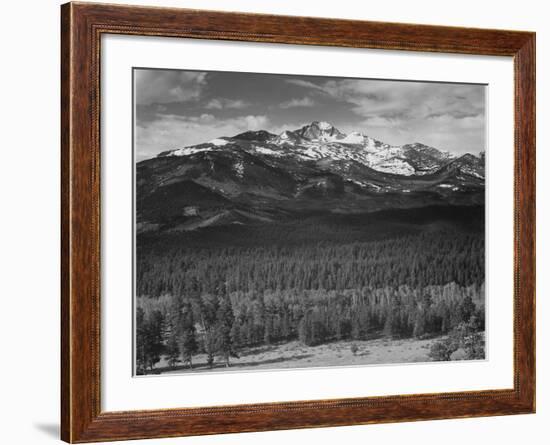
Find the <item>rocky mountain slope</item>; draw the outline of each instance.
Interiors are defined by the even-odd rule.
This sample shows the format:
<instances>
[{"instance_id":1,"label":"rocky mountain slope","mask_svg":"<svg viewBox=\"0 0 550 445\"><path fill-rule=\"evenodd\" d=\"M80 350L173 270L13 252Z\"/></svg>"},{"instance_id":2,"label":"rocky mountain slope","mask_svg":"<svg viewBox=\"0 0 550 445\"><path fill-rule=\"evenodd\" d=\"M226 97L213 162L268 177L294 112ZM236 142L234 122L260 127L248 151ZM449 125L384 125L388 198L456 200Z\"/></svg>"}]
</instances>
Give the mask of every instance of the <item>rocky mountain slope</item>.
<instances>
[{"instance_id":1,"label":"rocky mountain slope","mask_svg":"<svg viewBox=\"0 0 550 445\"><path fill-rule=\"evenodd\" d=\"M485 163L484 155L465 154L459 157L420 143L392 146L358 132L344 134L328 122L314 122L301 128L276 135L263 130L246 132L230 137L220 137L205 143L163 152L156 157L138 163L136 168L137 232L165 230L174 231L235 224L255 224L299 217L310 213L354 214L394 208L411 208L432 205L468 205L484 203Z\"/></svg>"}]
</instances>

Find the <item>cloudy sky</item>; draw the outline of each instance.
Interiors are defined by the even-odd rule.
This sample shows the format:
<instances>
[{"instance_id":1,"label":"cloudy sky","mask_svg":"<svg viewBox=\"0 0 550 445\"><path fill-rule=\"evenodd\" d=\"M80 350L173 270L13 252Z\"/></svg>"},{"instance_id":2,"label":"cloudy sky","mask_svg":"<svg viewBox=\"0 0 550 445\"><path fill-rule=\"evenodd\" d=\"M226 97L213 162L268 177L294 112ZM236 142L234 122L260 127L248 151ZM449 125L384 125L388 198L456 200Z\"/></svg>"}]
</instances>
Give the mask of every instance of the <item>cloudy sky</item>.
<instances>
[{"instance_id":1,"label":"cloudy sky","mask_svg":"<svg viewBox=\"0 0 550 445\"><path fill-rule=\"evenodd\" d=\"M313 121L328 121L344 132L359 131L387 143L396 145L419 142L459 154L467 152L476 153L485 149L485 87L480 85L393 81L307 76L257 74L230 72L209 72L169 70L134 69L135 88L136 156L137 161L154 156L162 151L205 142L220 136L231 136L247 130L265 129L274 133L298 128Z\"/></svg>"}]
</instances>

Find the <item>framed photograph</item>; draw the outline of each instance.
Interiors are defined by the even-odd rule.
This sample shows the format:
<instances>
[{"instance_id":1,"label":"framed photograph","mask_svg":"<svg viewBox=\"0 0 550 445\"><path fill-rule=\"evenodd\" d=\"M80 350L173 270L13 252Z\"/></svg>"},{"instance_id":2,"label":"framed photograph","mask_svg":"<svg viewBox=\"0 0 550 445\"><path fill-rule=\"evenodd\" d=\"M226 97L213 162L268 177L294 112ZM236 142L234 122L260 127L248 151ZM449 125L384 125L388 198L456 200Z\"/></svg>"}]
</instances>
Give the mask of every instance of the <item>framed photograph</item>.
<instances>
[{"instance_id":1,"label":"framed photograph","mask_svg":"<svg viewBox=\"0 0 550 445\"><path fill-rule=\"evenodd\" d=\"M62 439L70 443L529 413L535 409L535 34L524 32L96 4L69 3L62 6L62 377Z\"/></svg>"}]
</instances>

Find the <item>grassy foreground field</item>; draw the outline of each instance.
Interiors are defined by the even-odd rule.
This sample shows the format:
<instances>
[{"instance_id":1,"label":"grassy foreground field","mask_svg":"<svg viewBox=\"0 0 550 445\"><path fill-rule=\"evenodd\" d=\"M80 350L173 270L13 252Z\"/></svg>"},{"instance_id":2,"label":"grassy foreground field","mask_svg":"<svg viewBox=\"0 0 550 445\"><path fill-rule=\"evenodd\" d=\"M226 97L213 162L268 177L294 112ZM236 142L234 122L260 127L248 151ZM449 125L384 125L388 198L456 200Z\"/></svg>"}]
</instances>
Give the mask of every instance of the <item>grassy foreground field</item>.
<instances>
[{"instance_id":1,"label":"grassy foreground field","mask_svg":"<svg viewBox=\"0 0 550 445\"><path fill-rule=\"evenodd\" d=\"M227 368L222 362L215 362L213 368L208 368L205 354L198 354L193 357L193 372L211 372L244 371L270 369L302 368L338 366L339 361L343 366L401 363L428 362L432 360L428 356L431 344L445 337L438 337L427 339L413 339L391 340L385 338L360 341L341 341L310 347L305 346L297 341L274 345L267 345L244 349L240 351L239 358L231 358L231 367ZM189 367L180 365L170 368L163 356L153 373L162 374L185 373L190 371ZM357 347L355 354L351 351L354 343Z\"/></svg>"}]
</instances>

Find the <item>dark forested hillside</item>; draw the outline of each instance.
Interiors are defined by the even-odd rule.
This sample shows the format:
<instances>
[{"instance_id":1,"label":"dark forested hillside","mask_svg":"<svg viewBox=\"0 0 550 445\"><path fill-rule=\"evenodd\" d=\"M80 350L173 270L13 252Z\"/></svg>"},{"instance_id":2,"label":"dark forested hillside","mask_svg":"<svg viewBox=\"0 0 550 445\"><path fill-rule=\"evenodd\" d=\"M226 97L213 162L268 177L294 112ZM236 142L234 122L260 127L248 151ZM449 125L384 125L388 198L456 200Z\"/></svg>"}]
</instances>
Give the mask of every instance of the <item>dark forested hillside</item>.
<instances>
[{"instance_id":1,"label":"dark forested hillside","mask_svg":"<svg viewBox=\"0 0 550 445\"><path fill-rule=\"evenodd\" d=\"M241 348L297 340L308 346L346 339L364 340L382 335L391 338L418 337L446 334L467 323L475 333L484 329L484 234L483 207L460 207L446 206L377 212L363 215L314 214L278 223L217 226L189 232L168 232L138 235L136 264L138 373L150 372L161 355L172 356L174 362L192 363L192 356L198 352L206 353L211 366L218 357L228 364Z\"/></svg>"},{"instance_id":2,"label":"dark forested hillside","mask_svg":"<svg viewBox=\"0 0 550 445\"><path fill-rule=\"evenodd\" d=\"M229 292L247 291L307 290L311 289L336 290L405 285L416 287L431 284L441 285L453 282L465 286L482 283L484 279L484 248L483 237L477 234L454 231L438 231L405 236L387 240L338 244L325 241L307 245L229 246L218 248L194 248L174 246L169 252L160 253L150 252L139 256L137 271L138 294L156 297L166 294L184 294L196 285L201 293L214 292L221 282L225 283Z\"/></svg>"}]
</instances>

